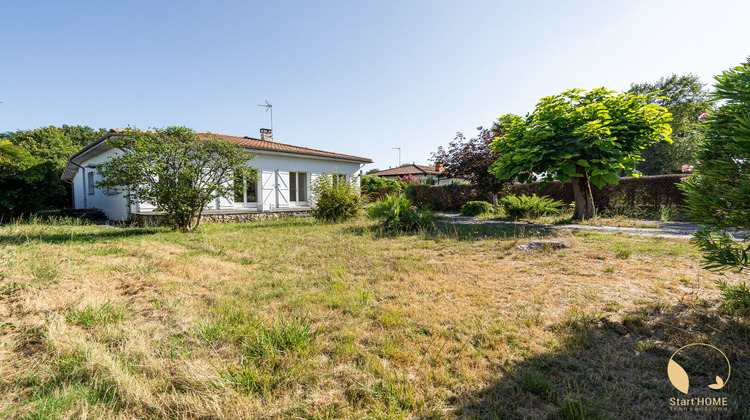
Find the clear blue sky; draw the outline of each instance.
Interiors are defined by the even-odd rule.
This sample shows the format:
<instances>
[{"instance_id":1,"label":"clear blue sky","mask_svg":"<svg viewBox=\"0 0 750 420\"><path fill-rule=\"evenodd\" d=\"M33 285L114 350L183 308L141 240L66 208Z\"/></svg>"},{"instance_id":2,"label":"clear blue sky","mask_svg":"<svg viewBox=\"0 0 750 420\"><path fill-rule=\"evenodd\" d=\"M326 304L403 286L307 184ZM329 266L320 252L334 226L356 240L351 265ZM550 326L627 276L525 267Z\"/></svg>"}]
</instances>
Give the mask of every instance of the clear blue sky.
<instances>
[{"instance_id":1,"label":"clear blue sky","mask_svg":"<svg viewBox=\"0 0 750 420\"><path fill-rule=\"evenodd\" d=\"M269 115L258 105L267 99L273 104L276 141L372 158L379 169L397 165L398 153L391 147L401 147L403 162L427 163L431 153L450 142L458 130L472 136L479 125L489 126L502 113L524 114L532 110L538 99L571 88L607 87L621 92L632 83L651 82L673 73L697 75L710 85L714 75L741 62L750 54L750 2L745 1L451 1L39 1L3 1L0 52L0 132L66 124L110 128L130 126L142 128L184 125L196 130L257 137L260 128L269 126Z\"/></svg>"}]
</instances>

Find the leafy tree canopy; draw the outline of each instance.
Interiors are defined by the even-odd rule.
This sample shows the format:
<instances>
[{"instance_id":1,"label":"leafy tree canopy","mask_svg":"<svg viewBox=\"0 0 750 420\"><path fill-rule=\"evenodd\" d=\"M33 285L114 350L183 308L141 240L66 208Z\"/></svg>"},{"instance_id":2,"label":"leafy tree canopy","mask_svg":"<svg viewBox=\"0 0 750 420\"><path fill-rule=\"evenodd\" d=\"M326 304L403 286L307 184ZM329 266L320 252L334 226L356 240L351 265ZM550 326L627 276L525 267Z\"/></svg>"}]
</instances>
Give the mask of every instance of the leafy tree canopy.
<instances>
[{"instance_id":1,"label":"leafy tree canopy","mask_svg":"<svg viewBox=\"0 0 750 420\"><path fill-rule=\"evenodd\" d=\"M443 163L445 175L452 178L464 178L480 189L494 193L498 193L509 180L503 180L490 173L489 169L499 157L499 153L492 150L492 145L495 135L491 130L478 126L478 136L467 140L465 136L459 132L450 144L447 152L441 145L436 153L432 154L431 160L436 163Z\"/></svg>"},{"instance_id":2,"label":"leafy tree canopy","mask_svg":"<svg viewBox=\"0 0 750 420\"><path fill-rule=\"evenodd\" d=\"M105 129L95 130L89 127L65 125L61 127L50 126L32 130L22 130L0 134L0 193L0 217L5 220L11 217L32 213L51 208L59 208L70 205L70 187L60 180L60 174L67 162L68 157L80 149L80 147L93 141L105 133Z\"/></svg>"},{"instance_id":3,"label":"leafy tree canopy","mask_svg":"<svg viewBox=\"0 0 750 420\"><path fill-rule=\"evenodd\" d=\"M666 109L651 102L652 98L646 95L620 94L601 87L588 92L578 89L566 91L559 95L542 98L535 110L524 118L515 115L507 114L498 119L493 129L498 135L493 144L493 151L500 155L490 170L500 179L517 179L522 182L558 180L562 182L572 181L576 201L575 218L594 217L593 200L589 182L601 188L607 184L617 184L621 176L635 174L642 148L661 141L669 141L670 128L670 115Z\"/></svg>"},{"instance_id":4,"label":"leafy tree canopy","mask_svg":"<svg viewBox=\"0 0 750 420\"><path fill-rule=\"evenodd\" d=\"M637 169L645 174L650 175L673 173L679 173L682 165L694 162L703 140L703 134L698 128L698 116L713 109L709 96L709 92L697 76L691 74L680 76L674 75L663 78L654 83L632 84L627 93L646 95L657 95L652 97L651 102L664 107L673 115L670 124L672 131L672 143L658 143L648 147L642 152L643 161L637 165Z\"/></svg>"},{"instance_id":5,"label":"leafy tree canopy","mask_svg":"<svg viewBox=\"0 0 750 420\"><path fill-rule=\"evenodd\" d=\"M708 226L696 236L698 245L705 253L706 268L713 269L733 268L741 270L750 266L750 245L747 238L745 244L736 243L727 235L718 230L732 228L750 231L750 57L746 62L715 77L716 81L713 100L723 104L701 124L705 134L705 142L699 153L694 176L690 176L682 186L687 196L686 203L687 214L690 218Z\"/></svg>"},{"instance_id":6,"label":"leafy tree canopy","mask_svg":"<svg viewBox=\"0 0 750 420\"><path fill-rule=\"evenodd\" d=\"M169 127L145 132L132 128L125 130L121 136L109 138L110 145L125 152L105 162L101 168L103 179L98 186L113 188L130 186L128 197L129 201L148 202L154 204L158 210L164 213L171 226L190 232L199 226L202 213L210 202L220 196L230 196L233 192L233 182L236 177L252 180L257 179L257 171L248 165L254 156L245 149L214 136L203 138L187 127Z\"/></svg>"}]
</instances>

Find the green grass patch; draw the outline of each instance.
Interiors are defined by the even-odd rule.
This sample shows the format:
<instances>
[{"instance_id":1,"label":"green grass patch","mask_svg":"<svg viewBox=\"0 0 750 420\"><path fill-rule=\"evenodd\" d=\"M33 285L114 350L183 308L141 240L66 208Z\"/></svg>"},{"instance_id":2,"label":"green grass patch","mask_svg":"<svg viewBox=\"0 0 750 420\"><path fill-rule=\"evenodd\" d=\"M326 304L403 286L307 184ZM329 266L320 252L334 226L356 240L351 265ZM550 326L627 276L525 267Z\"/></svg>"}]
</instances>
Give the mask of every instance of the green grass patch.
<instances>
[{"instance_id":1,"label":"green grass patch","mask_svg":"<svg viewBox=\"0 0 750 420\"><path fill-rule=\"evenodd\" d=\"M121 322L127 318L127 309L123 306L115 304L110 300L100 305L89 305L78 308L71 309L64 317L69 323L81 326L85 328L92 328L96 326L107 326L105 325Z\"/></svg>"}]
</instances>

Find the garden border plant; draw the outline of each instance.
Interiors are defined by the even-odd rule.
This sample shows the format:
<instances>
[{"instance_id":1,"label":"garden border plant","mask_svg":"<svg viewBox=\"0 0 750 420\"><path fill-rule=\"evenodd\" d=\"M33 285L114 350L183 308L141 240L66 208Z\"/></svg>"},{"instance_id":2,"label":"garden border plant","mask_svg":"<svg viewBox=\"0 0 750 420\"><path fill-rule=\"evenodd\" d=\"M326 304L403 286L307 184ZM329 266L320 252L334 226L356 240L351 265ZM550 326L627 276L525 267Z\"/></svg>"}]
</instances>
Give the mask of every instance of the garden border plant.
<instances>
[{"instance_id":1,"label":"garden border plant","mask_svg":"<svg viewBox=\"0 0 750 420\"><path fill-rule=\"evenodd\" d=\"M337 222L347 220L358 216L361 210L362 204L362 199L360 193L352 183L340 181L331 174L327 173L323 173L313 181L311 188L313 199L313 215L316 219L331 222Z\"/></svg>"},{"instance_id":2,"label":"garden border plant","mask_svg":"<svg viewBox=\"0 0 750 420\"><path fill-rule=\"evenodd\" d=\"M367 212L370 217L381 221L380 227L388 231L413 231L423 229L433 229L437 218L433 211L427 207L419 207L414 205L413 201L405 197L394 195L389 195L383 200L370 204L367 208Z\"/></svg>"}]
</instances>

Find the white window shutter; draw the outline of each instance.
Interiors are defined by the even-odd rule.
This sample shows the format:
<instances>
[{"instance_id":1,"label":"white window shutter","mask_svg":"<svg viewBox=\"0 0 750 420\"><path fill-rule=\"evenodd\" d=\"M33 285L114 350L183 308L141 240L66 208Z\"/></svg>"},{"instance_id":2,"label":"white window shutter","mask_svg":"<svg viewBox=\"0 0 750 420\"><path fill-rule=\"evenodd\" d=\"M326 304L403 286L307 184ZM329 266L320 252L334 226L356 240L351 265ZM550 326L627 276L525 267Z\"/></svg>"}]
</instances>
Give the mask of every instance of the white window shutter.
<instances>
[{"instance_id":1,"label":"white window shutter","mask_svg":"<svg viewBox=\"0 0 750 420\"><path fill-rule=\"evenodd\" d=\"M261 189L262 199L258 201L263 204L262 205L263 210L269 210L276 207L276 194L275 190L276 178L275 172L271 171L261 171Z\"/></svg>"},{"instance_id":2,"label":"white window shutter","mask_svg":"<svg viewBox=\"0 0 750 420\"><path fill-rule=\"evenodd\" d=\"M321 174L317 173L311 173L310 175L310 179L308 191L308 202L310 206L314 206L315 204L316 198L312 192L313 186L316 181Z\"/></svg>"},{"instance_id":3,"label":"white window shutter","mask_svg":"<svg viewBox=\"0 0 750 420\"><path fill-rule=\"evenodd\" d=\"M289 171L277 170L276 173L277 195L277 207L289 207Z\"/></svg>"}]
</instances>

